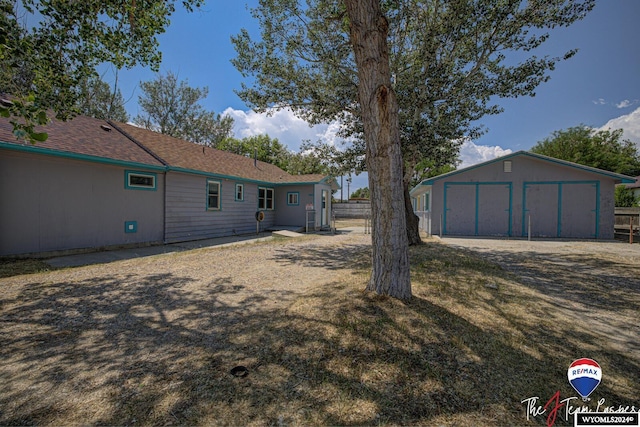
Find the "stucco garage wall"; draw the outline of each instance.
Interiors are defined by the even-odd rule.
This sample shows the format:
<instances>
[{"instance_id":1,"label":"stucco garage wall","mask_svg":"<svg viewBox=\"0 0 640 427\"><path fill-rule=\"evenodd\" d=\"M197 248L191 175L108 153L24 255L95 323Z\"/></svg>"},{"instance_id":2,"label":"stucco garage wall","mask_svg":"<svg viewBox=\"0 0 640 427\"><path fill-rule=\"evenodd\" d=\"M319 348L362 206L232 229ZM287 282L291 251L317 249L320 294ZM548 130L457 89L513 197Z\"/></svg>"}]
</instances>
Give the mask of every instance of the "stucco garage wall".
<instances>
[{"instance_id":1,"label":"stucco garage wall","mask_svg":"<svg viewBox=\"0 0 640 427\"><path fill-rule=\"evenodd\" d=\"M435 180L432 185L432 234L440 234L440 223L444 234L452 235L515 236L527 236L530 218L532 236L547 237L597 238L606 239L613 238L614 205L613 195L614 179L589 171L523 155L508 158L511 163L511 172L505 172L503 160L492 162Z\"/></svg>"},{"instance_id":2,"label":"stucco garage wall","mask_svg":"<svg viewBox=\"0 0 640 427\"><path fill-rule=\"evenodd\" d=\"M44 155L0 150L0 255L12 255L152 242L161 242L163 238L163 198L164 182L162 173L152 172L156 174L156 191L125 189L125 167L120 167ZM137 228L133 233L125 233L125 221L135 221ZM126 168L142 172L148 172L141 168Z\"/></svg>"}]
</instances>

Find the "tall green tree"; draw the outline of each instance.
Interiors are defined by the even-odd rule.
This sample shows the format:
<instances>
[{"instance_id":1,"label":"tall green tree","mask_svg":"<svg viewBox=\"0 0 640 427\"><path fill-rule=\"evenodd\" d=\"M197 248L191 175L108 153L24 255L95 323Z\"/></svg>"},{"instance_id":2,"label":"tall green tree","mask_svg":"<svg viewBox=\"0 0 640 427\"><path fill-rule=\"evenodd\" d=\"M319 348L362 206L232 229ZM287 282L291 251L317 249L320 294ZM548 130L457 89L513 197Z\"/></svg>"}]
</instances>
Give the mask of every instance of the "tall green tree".
<instances>
[{"instance_id":1,"label":"tall green tree","mask_svg":"<svg viewBox=\"0 0 640 427\"><path fill-rule=\"evenodd\" d=\"M303 143L299 152L295 153L282 144L276 138L272 138L267 135L256 135L241 139L231 138L227 138L216 144L215 148L263 161L277 166L291 174L329 174L333 175L332 162L333 158L326 157L329 150L324 148L323 144L314 145L307 142ZM320 153L315 148L320 147L324 150Z\"/></svg>"},{"instance_id":2,"label":"tall green tree","mask_svg":"<svg viewBox=\"0 0 640 427\"><path fill-rule=\"evenodd\" d=\"M141 83L142 94L138 101L143 113L136 116L132 121L137 125L164 134L194 142L200 144L214 147L231 135L234 120L228 116L222 116L211 111L207 111L198 103L208 95L208 87L198 88L190 87L187 81L179 81L175 74L169 72L165 75L159 75L155 80Z\"/></svg>"},{"instance_id":3,"label":"tall green tree","mask_svg":"<svg viewBox=\"0 0 640 427\"><path fill-rule=\"evenodd\" d=\"M370 191L368 187L363 187L365 188L360 188L353 192L349 197L350 199L357 198L362 198L366 199L370 197Z\"/></svg>"},{"instance_id":4,"label":"tall green tree","mask_svg":"<svg viewBox=\"0 0 640 427\"><path fill-rule=\"evenodd\" d=\"M391 85L388 38L388 22L378 0L310 1L303 6L294 1L262 1L254 13L262 28L262 42L253 42L246 31L233 39L239 57L233 62L244 75L255 77L255 86L251 88L244 86L239 96L259 110L287 106L312 124L342 117L345 123L353 123L353 117L359 117L359 128L366 143L366 161L372 195L373 214L372 218L373 230L372 272L367 289L405 299L410 298L411 292L405 219L403 214L402 163L399 140L398 113L397 100Z\"/></svg>"},{"instance_id":5,"label":"tall green tree","mask_svg":"<svg viewBox=\"0 0 640 427\"><path fill-rule=\"evenodd\" d=\"M242 139L226 138L218 142L214 147L218 149L249 157L272 164L285 169L286 163L290 153L286 146L279 142L278 138L272 138L268 135L253 135L255 136L246 137Z\"/></svg>"},{"instance_id":6,"label":"tall green tree","mask_svg":"<svg viewBox=\"0 0 640 427\"><path fill-rule=\"evenodd\" d=\"M114 0L57 1L20 0L0 0L0 93L11 95L0 104L0 116L9 118L13 124L16 137L34 142L45 139L47 134L35 132L35 125L45 125L48 121L47 110L52 109L58 119L64 120L76 114L81 83L96 75L95 69L98 64L111 63L116 69L129 68L138 65L149 66L157 70L161 61L157 36L165 31L178 3L190 11L203 5L203 0L184 0L177 2L173 0L124 1Z\"/></svg>"},{"instance_id":7,"label":"tall green tree","mask_svg":"<svg viewBox=\"0 0 640 427\"><path fill-rule=\"evenodd\" d=\"M407 220L414 218L408 194L408 183L419 165L443 166L454 162L463 136L477 136L482 130L472 124L485 114L499 113L500 109L489 102L494 98L531 95L559 61L574 55L574 49L557 58L537 57L533 52L549 38L548 29L568 25L583 17L593 6L593 0L539 0L535 1L473 0L411 0L387 1L309 0L303 6L292 0L263 0L253 12L262 29L261 39L255 42L245 30L233 39L238 55L233 64L247 77L252 77L252 85L244 85L238 95L256 110L287 107L311 123L339 120L343 126L343 136L360 137L369 175L374 213L382 209L380 216L373 218L374 262L370 288L385 293L396 289L411 289L406 285L404 241L395 234L398 224L404 223L406 235L417 235L417 220L407 229ZM397 207L396 180L400 173L404 206ZM383 265L392 274L399 273L398 280L388 280L385 272L378 277L378 267ZM407 215L402 222L389 212L394 209ZM396 157L400 140L402 149L399 171ZM398 249L398 257L387 256L392 247ZM520 52L519 56L507 59L510 52Z\"/></svg>"},{"instance_id":8,"label":"tall green tree","mask_svg":"<svg viewBox=\"0 0 640 427\"><path fill-rule=\"evenodd\" d=\"M101 119L112 120L122 122L127 122L129 118L124 105L125 103L121 92L116 85L112 91L109 84L105 82L98 76L91 76L80 84L80 93L78 99L78 113L84 115Z\"/></svg>"},{"instance_id":9,"label":"tall green tree","mask_svg":"<svg viewBox=\"0 0 640 427\"><path fill-rule=\"evenodd\" d=\"M613 130L596 130L584 125L553 132L551 136L537 143L531 150L532 152L584 165L631 176L640 175L640 155L636 145L628 140L621 140L623 133L623 129Z\"/></svg>"}]
</instances>

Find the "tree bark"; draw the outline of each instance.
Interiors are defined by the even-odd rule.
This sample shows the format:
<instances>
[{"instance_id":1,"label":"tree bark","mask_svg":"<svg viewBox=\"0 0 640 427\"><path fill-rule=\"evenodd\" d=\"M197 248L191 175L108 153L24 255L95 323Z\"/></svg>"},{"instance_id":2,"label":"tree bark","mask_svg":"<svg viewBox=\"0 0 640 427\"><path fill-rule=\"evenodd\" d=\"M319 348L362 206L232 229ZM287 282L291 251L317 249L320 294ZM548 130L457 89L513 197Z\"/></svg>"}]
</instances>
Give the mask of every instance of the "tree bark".
<instances>
[{"instance_id":1,"label":"tree bark","mask_svg":"<svg viewBox=\"0 0 640 427\"><path fill-rule=\"evenodd\" d=\"M404 194L404 201L406 220L406 229L408 241L408 245L418 245L423 243L420 235L419 228L419 217L414 213L413 206L411 202L411 197L409 191L409 183L405 181L403 182Z\"/></svg>"},{"instance_id":2,"label":"tree bark","mask_svg":"<svg viewBox=\"0 0 640 427\"><path fill-rule=\"evenodd\" d=\"M388 35L388 22L382 13L379 0L344 0L350 22L350 35L358 72L358 93L362 114L366 147L366 159L371 196L372 220L372 271L367 290L405 300L411 299L410 270L404 199L403 166L400 142L398 107L396 96L392 88L387 39Z\"/></svg>"}]
</instances>

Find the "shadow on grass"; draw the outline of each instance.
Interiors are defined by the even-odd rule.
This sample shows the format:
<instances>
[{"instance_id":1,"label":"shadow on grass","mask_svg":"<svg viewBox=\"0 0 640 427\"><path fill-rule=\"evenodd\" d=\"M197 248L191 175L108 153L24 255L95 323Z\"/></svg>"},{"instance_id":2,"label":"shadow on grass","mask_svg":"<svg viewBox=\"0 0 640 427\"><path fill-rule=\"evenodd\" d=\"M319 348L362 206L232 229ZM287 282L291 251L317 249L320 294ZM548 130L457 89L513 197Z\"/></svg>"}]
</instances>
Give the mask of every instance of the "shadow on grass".
<instances>
[{"instance_id":1,"label":"shadow on grass","mask_svg":"<svg viewBox=\"0 0 640 427\"><path fill-rule=\"evenodd\" d=\"M471 254L427 245L412 250L415 296L408 304L359 292L365 285L350 277L297 298L283 293L280 298L293 298L287 309L269 307L267 296L249 293L231 277L214 278L207 286L193 286L192 278L171 274L141 276L129 272L78 283L58 282L29 285L12 299L2 298L2 338L0 378L5 385L0 393L0 425L56 424L143 425L175 424L354 425L389 424L511 425L527 423L521 400L536 395L545 400L559 389L563 397L575 396L566 379L567 366L577 357L592 357L603 364L605 379L597 392L613 405L632 405L638 394L638 357L608 348L597 349L597 340L578 325L559 328L532 309L539 303L552 310L548 303L530 299L532 294L521 294L508 272ZM279 262L295 262L334 269L359 267L355 273L365 277L369 246L355 246L339 252L317 248L280 251ZM234 378L228 371L238 364L250 369L247 378ZM485 281L498 282L497 292L482 286ZM617 388L607 381L607 375L621 377ZM567 344L567 331L578 337ZM519 310L530 310L531 317L522 316Z\"/></svg>"}]
</instances>

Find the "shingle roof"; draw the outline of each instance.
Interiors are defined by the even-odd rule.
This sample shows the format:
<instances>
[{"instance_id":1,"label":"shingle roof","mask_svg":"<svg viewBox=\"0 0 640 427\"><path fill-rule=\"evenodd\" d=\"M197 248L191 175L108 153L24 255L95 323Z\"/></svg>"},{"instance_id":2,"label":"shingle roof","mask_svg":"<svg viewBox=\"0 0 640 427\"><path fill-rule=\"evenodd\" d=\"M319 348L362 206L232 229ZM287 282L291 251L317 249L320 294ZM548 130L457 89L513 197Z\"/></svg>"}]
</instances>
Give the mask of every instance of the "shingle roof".
<instances>
[{"instance_id":1,"label":"shingle roof","mask_svg":"<svg viewBox=\"0 0 640 427\"><path fill-rule=\"evenodd\" d=\"M33 145L17 140L12 133L13 128L7 119L0 119L0 142L19 148L23 146L30 151L66 153L83 158L89 157L135 163L184 171L224 176L275 184L304 184L318 183L328 178L323 174L291 175L274 165L243 156L207 147L127 124L110 122L83 116L78 116L67 122L53 120L45 127L37 127L38 131L48 132L48 140Z\"/></svg>"},{"instance_id":2,"label":"shingle roof","mask_svg":"<svg viewBox=\"0 0 640 427\"><path fill-rule=\"evenodd\" d=\"M411 195L419 186L431 185L436 181L490 164L512 158L518 156L525 156L540 160L557 164L564 166L581 170L614 179L616 183L632 183L636 181L633 178L620 174L591 167L551 157L527 151L519 151L484 162L464 168L456 170L434 177L424 180L410 191Z\"/></svg>"},{"instance_id":3,"label":"shingle roof","mask_svg":"<svg viewBox=\"0 0 640 427\"><path fill-rule=\"evenodd\" d=\"M170 167L193 171L246 179L276 184L283 183L317 183L324 179L324 175L317 174L309 175L292 175L274 165L260 161L254 162L254 159L228 152L219 150L158 133L131 125L122 123L113 123L113 125L155 154Z\"/></svg>"},{"instance_id":4,"label":"shingle roof","mask_svg":"<svg viewBox=\"0 0 640 427\"><path fill-rule=\"evenodd\" d=\"M44 142L39 142L34 145L17 140L13 133L13 126L5 119L0 120L0 141L11 144L21 145L25 144L36 151L42 148L42 151L51 150L79 155L158 166L162 165L159 161L132 141L110 126L106 121L83 116L79 116L68 122L53 120L45 127L37 127L38 131L48 132L48 139Z\"/></svg>"}]
</instances>

